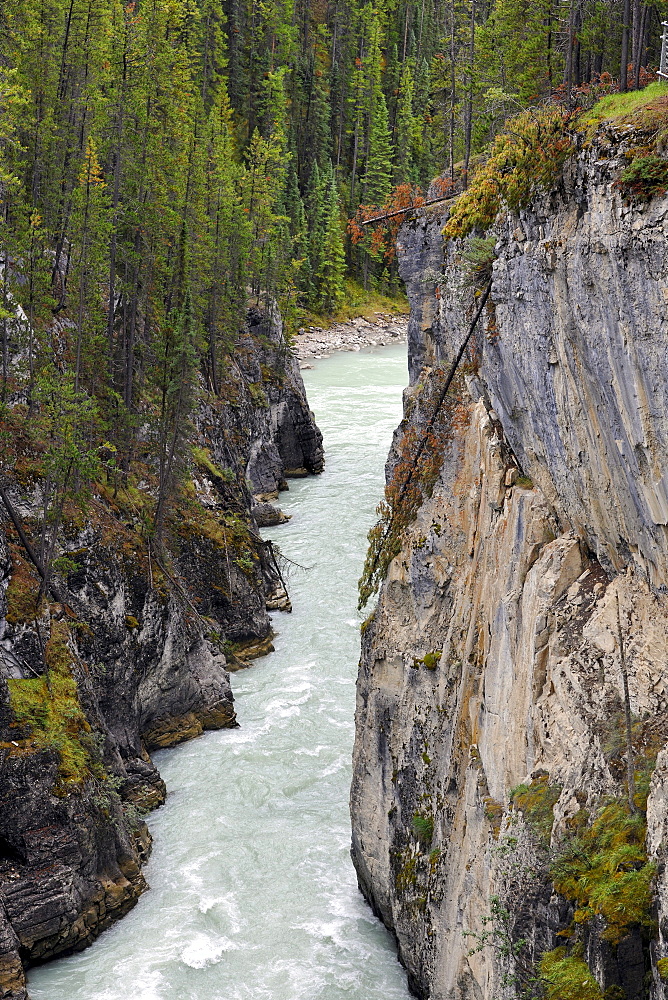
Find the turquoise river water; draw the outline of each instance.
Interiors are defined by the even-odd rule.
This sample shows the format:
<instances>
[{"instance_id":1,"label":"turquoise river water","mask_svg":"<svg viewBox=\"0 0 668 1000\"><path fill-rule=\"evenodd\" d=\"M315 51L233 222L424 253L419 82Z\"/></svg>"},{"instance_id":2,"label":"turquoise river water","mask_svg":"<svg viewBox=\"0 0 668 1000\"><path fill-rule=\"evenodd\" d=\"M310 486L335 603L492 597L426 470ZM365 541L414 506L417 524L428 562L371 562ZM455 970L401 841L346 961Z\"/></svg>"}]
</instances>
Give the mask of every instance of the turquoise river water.
<instances>
[{"instance_id":1,"label":"turquoise river water","mask_svg":"<svg viewBox=\"0 0 668 1000\"><path fill-rule=\"evenodd\" d=\"M290 558L310 569L289 575L293 614L275 614L276 652L231 677L241 729L214 732L155 757L169 790L167 804L148 818L155 845L145 874L151 887L131 913L86 951L30 971L29 984L32 1000L407 1000L409 994L390 937L359 895L349 854L350 832L348 809L360 616L356 609L356 584L363 562L367 532L382 492L383 468L393 430L401 417L401 391L407 380L405 344L375 351L334 355L304 373L310 403L325 437L326 469L322 476L292 482L280 503L293 520L268 532Z\"/></svg>"}]
</instances>

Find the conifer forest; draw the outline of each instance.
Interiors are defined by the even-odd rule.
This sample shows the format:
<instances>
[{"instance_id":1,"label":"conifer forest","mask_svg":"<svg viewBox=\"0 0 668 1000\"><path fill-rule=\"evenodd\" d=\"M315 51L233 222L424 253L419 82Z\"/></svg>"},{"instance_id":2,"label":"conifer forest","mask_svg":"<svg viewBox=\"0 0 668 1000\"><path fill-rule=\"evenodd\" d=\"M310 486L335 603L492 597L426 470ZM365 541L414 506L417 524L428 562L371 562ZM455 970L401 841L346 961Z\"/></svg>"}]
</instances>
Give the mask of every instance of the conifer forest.
<instances>
[{"instance_id":1,"label":"conifer forest","mask_svg":"<svg viewBox=\"0 0 668 1000\"><path fill-rule=\"evenodd\" d=\"M0 8L0 112L2 403L21 395L31 416L70 413L73 439L56 461L72 464L67 478L80 483L94 474L94 446L107 442L121 467L129 462L141 410L154 411L159 466L169 466L167 441L176 434L200 372L211 392L219 391L228 348L250 301L277 302L289 330L295 328L301 307L330 314L344 298L347 278L388 291L398 286L390 242L347 219L413 203L438 175L442 195L489 143L510 113L555 98L570 107L617 85L623 90L637 86L646 67L656 63L661 3L596 0L389 0L382 2L291 0L132 0L11 0ZM20 338L21 367L8 370L11 338Z\"/></svg>"}]
</instances>

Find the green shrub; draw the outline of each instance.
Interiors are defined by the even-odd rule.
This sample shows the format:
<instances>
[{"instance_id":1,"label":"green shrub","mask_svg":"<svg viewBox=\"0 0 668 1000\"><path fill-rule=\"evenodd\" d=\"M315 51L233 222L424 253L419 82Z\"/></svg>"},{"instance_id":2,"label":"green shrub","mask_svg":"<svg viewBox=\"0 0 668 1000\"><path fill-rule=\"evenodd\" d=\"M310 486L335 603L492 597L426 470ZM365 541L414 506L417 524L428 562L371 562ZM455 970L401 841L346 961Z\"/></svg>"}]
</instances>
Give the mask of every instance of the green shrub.
<instances>
[{"instance_id":1,"label":"green shrub","mask_svg":"<svg viewBox=\"0 0 668 1000\"><path fill-rule=\"evenodd\" d=\"M619 178L618 185L627 198L633 198L642 202L649 201L653 196L665 194L668 189L668 159L651 152L647 152L634 158Z\"/></svg>"},{"instance_id":2,"label":"green shrub","mask_svg":"<svg viewBox=\"0 0 668 1000\"><path fill-rule=\"evenodd\" d=\"M512 805L523 813L526 823L538 838L545 846L549 846L554 818L553 809L561 793L561 785L549 783L549 774L545 772L538 772L532 779L529 785L521 784L511 791L510 796Z\"/></svg>"},{"instance_id":3,"label":"green shrub","mask_svg":"<svg viewBox=\"0 0 668 1000\"><path fill-rule=\"evenodd\" d=\"M433 817L424 815L417 812L412 816L412 828L418 838L422 843L429 844L433 838L434 824Z\"/></svg>"},{"instance_id":4,"label":"green shrub","mask_svg":"<svg viewBox=\"0 0 668 1000\"><path fill-rule=\"evenodd\" d=\"M248 576L254 574L255 570L255 566L252 559L247 555L242 555L234 560L235 564Z\"/></svg>"},{"instance_id":5,"label":"green shrub","mask_svg":"<svg viewBox=\"0 0 668 1000\"><path fill-rule=\"evenodd\" d=\"M543 955L540 964L540 974L547 1000L603 1000L603 993L583 959L575 954L568 955L566 947L560 947Z\"/></svg>"},{"instance_id":6,"label":"green shrub","mask_svg":"<svg viewBox=\"0 0 668 1000\"><path fill-rule=\"evenodd\" d=\"M262 384L258 382L259 383L249 383L248 388L251 400L254 405L260 408L268 408L269 405L267 397Z\"/></svg>"},{"instance_id":7,"label":"green shrub","mask_svg":"<svg viewBox=\"0 0 668 1000\"><path fill-rule=\"evenodd\" d=\"M471 236L464 247L460 248L457 255L469 284L487 284L492 275L492 266L495 256L496 236L485 237Z\"/></svg>"},{"instance_id":8,"label":"green shrub","mask_svg":"<svg viewBox=\"0 0 668 1000\"><path fill-rule=\"evenodd\" d=\"M363 621L360 626L361 635L365 634L367 629L371 626L375 619L375 609L373 609L369 615Z\"/></svg>"},{"instance_id":9,"label":"green shrub","mask_svg":"<svg viewBox=\"0 0 668 1000\"><path fill-rule=\"evenodd\" d=\"M625 802L612 802L601 809L592 824L579 835L566 842L560 855L553 862L550 874L557 891L576 904L574 923L585 923L597 915L603 916L607 925L602 937L616 945L633 925L651 927L651 886L657 867L648 861L645 847L646 823L644 815L639 812L631 814Z\"/></svg>"}]
</instances>

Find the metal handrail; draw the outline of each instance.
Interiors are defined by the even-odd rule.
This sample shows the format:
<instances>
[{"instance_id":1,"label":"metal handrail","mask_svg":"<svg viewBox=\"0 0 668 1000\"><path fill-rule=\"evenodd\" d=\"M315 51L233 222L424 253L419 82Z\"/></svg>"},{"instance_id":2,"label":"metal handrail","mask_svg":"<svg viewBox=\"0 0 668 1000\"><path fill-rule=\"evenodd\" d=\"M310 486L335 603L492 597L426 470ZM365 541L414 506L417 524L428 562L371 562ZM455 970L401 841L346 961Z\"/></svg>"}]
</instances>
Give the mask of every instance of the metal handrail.
<instances>
[{"instance_id":1,"label":"metal handrail","mask_svg":"<svg viewBox=\"0 0 668 1000\"><path fill-rule=\"evenodd\" d=\"M660 63L660 67L657 74L664 79L668 80L668 21L662 22L662 27L666 29L661 37L662 45Z\"/></svg>"}]
</instances>

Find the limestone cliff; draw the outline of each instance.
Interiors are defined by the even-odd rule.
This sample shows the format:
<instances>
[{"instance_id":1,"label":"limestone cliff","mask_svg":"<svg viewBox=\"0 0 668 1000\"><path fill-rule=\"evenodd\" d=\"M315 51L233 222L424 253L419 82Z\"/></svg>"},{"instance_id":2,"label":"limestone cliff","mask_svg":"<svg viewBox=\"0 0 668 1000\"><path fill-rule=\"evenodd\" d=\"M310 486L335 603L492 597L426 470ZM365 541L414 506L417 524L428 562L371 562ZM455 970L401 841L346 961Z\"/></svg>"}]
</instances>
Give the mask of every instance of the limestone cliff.
<instances>
[{"instance_id":1,"label":"limestone cliff","mask_svg":"<svg viewBox=\"0 0 668 1000\"><path fill-rule=\"evenodd\" d=\"M154 748L169 746L213 728L236 725L227 667L240 665L239 657L266 649L272 633L267 607L289 607L276 559L260 537L252 514L253 492L287 487L284 477L322 469L321 438L307 404L296 361L282 341L279 320L251 313L236 345L225 382L217 395L202 394L195 413L190 474L168 519L166 544L156 553L144 528L144 506L155 502L142 484L133 486L114 475L96 487L86 515L66 511L58 544L63 569L56 577L58 595L35 610L38 577L6 509L0 531L0 996L17 1000L26 997L23 966L84 947L131 906L147 887L140 869L151 847L144 812L164 802L165 787L148 753ZM29 538L38 536L40 482L19 473L4 487L7 498Z\"/></svg>"},{"instance_id":2,"label":"limestone cliff","mask_svg":"<svg viewBox=\"0 0 668 1000\"><path fill-rule=\"evenodd\" d=\"M440 474L391 564L376 609L365 626L359 678L352 794L353 856L362 890L396 938L415 995L442 1000L497 1000L525 996L579 997L664 998L668 945L668 891L665 872L668 711L667 476L668 197L657 196L644 203L624 200L617 185L630 141L629 130L608 127L591 142L580 141L553 190L497 222L491 296L466 379L457 389L457 432L443 438ZM459 246L442 241L447 208L415 218L400 231L400 265L410 298L409 357L411 380L399 444L414 422L424 385L455 355L473 311L473 292L464 278ZM629 680L636 812L628 807L623 664ZM625 865L607 855L612 841L628 852ZM558 992L571 974L581 992Z\"/></svg>"}]
</instances>

